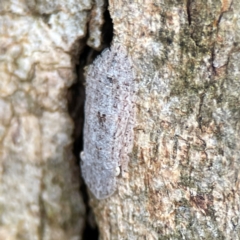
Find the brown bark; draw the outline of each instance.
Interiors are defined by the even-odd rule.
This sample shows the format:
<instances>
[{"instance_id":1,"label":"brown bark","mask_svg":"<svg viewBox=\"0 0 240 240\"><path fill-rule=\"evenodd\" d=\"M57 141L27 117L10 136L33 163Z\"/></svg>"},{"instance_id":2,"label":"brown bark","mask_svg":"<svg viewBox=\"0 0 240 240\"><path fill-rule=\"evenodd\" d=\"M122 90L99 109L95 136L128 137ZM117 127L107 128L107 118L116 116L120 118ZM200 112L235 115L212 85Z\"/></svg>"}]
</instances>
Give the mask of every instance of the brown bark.
<instances>
[{"instance_id":1,"label":"brown bark","mask_svg":"<svg viewBox=\"0 0 240 240\"><path fill-rule=\"evenodd\" d=\"M101 239L240 239L239 220L239 160L240 146L239 142L240 120L239 93L240 89L239 78L240 4L238 0L228 1L119 1L110 0L109 7L115 30L115 41L126 48L133 59L138 81L137 104L137 119L135 125L135 143L129 164L129 178L119 178L117 193L106 200L98 201L92 197L91 202L100 229Z\"/></svg>"},{"instance_id":2,"label":"brown bark","mask_svg":"<svg viewBox=\"0 0 240 240\"><path fill-rule=\"evenodd\" d=\"M118 178L118 188L114 195L105 200L98 201L92 195L90 201L94 211L102 239L239 239L239 155L240 151L239 136L240 111L239 102L239 74L240 4L237 0L171 1L109 1L109 8L114 26L114 41L126 49L133 60L138 90L136 98L137 111L134 132L134 147L131 154L128 169L128 178ZM35 4L30 1L20 1L16 4L6 0L0 2L0 138L0 239L79 239L83 226L85 210L79 192L78 167L75 163L72 152L72 141L73 124L68 113L66 98L66 90L75 80L74 72L76 56L86 44L96 49L101 49L101 34L103 2L99 1L94 5L90 2L50 1L39 1ZM86 39L88 25L90 38Z\"/></svg>"}]
</instances>

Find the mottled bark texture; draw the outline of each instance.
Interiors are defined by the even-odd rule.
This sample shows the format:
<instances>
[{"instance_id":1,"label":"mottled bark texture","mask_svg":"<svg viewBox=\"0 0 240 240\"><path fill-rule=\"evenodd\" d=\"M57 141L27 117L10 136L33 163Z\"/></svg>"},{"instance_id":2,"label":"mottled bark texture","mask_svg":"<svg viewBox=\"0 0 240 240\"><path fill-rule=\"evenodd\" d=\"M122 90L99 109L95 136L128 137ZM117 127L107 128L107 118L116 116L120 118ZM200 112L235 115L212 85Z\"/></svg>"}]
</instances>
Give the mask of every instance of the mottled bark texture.
<instances>
[{"instance_id":1,"label":"mottled bark texture","mask_svg":"<svg viewBox=\"0 0 240 240\"><path fill-rule=\"evenodd\" d=\"M181 1L174 0L150 1L129 1L109 0L109 7L114 26L116 42L127 48L133 60L138 84L134 147L130 158L128 178L119 178L118 192L106 200L100 201L91 199L102 239L240 239L240 225L239 218L240 200L239 196L240 180L239 172L240 164L240 55L240 2L236 0L231 1L227 0Z\"/></svg>"},{"instance_id":2,"label":"mottled bark texture","mask_svg":"<svg viewBox=\"0 0 240 240\"><path fill-rule=\"evenodd\" d=\"M79 191L79 169L72 153L72 144L73 122L69 116L67 107L66 92L76 78L75 71L76 55L86 43L97 50L100 46L99 33L102 23L101 0L95 5L92 1L37 0L16 1L0 0L0 7L0 240L13 240L17 239L28 240L76 240L80 238L84 223L85 209ZM87 25L95 11L98 15L98 23L96 20L89 39L87 39Z\"/></svg>"}]
</instances>

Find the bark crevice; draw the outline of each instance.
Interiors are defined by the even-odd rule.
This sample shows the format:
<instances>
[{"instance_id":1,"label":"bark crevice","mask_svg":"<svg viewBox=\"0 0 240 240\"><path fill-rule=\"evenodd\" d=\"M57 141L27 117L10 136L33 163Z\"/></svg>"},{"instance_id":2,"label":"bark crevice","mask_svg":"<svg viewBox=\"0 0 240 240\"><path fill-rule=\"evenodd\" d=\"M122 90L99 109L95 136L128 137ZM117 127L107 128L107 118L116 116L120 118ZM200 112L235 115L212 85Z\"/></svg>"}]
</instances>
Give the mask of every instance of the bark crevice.
<instances>
[{"instance_id":1,"label":"bark crevice","mask_svg":"<svg viewBox=\"0 0 240 240\"><path fill-rule=\"evenodd\" d=\"M76 75L77 75L75 83L69 88L68 93L68 105L69 113L73 120L75 128L73 132L73 152L75 156L76 160L79 166L80 160L80 153L83 149L83 135L84 113L85 89L85 81L84 68L93 62L96 57L107 47L109 47L112 41L113 35L113 24L108 9L108 3L106 0L103 7L103 18L104 22L101 29L101 46L96 49L87 45L89 41L90 34L91 28L90 24L91 18L89 21L87 33L84 39L81 39L81 46L86 46L81 49L79 54L78 59L76 66ZM94 214L90 205L89 204L89 198L87 188L82 178L80 190L86 209L85 226L82 238L85 239L98 239L99 236L97 224L96 225ZM95 11L96 7L95 5L92 10Z\"/></svg>"}]
</instances>

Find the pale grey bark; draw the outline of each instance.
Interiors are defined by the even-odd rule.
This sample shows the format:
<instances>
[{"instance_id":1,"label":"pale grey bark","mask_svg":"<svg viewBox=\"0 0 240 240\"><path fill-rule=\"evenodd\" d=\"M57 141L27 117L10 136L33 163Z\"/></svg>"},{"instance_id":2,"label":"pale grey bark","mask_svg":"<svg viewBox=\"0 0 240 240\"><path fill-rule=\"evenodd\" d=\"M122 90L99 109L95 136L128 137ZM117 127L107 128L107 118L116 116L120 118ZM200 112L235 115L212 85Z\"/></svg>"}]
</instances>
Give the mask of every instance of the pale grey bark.
<instances>
[{"instance_id":1,"label":"pale grey bark","mask_svg":"<svg viewBox=\"0 0 240 240\"><path fill-rule=\"evenodd\" d=\"M106 200L98 201L93 198L91 202L100 229L101 239L239 239L240 233L239 213L240 205L239 193L240 143L240 73L240 53L239 49L240 37L240 4L238 0L228 1L115 1L111 0L109 4L115 32L115 41L127 49L133 60L137 74L138 87L137 98L137 119L135 125L135 143L129 164L129 178L120 178L117 192Z\"/></svg>"},{"instance_id":2,"label":"pale grey bark","mask_svg":"<svg viewBox=\"0 0 240 240\"><path fill-rule=\"evenodd\" d=\"M87 27L90 17L90 12L93 6L92 1L50 1L46 0L38 1L18 1L0 0L0 7L0 239L7 240L21 239L26 240L51 240L56 239L61 240L76 240L81 238L81 233L84 226L85 209L79 190L79 168L72 153L72 144L73 122L68 113L66 95L67 90L76 79L75 71L76 57L86 41ZM102 24L101 3L98 10L99 23L91 33L91 46L99 49L99 29Z\"/></svg>"}]
</instances>

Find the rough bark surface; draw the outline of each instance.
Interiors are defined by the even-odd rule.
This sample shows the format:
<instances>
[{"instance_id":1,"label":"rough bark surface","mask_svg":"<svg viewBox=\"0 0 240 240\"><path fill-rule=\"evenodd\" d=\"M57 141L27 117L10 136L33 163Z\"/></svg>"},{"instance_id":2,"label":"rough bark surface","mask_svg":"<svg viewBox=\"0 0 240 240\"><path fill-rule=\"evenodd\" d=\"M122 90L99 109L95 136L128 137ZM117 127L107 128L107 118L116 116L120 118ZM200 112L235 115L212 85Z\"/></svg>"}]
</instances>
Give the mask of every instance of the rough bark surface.
<instances>
[{"instance_id":1,"label":"rough bark surface","mask_svg":"<svg viewBox=\"0 0 240 240\"><path fill-rule=\"evenodd\" d=\"M137 107L137 120L135 124L135 143L129 164L129 178L119 179L118 191L106 200L98 201L92 197L91 201L100 230L101 239L230 239L239 239L240 233L239 213L240 205L239 191L240 185L239 167L240 143L240 95L240 50L240 4L239 0L169 1L126 1L110 0L110 13L114 23L115 41L127 48L133 60L138 80Z\"/></svg>"},{"instance_id":2,"label":"rough bark surface","mask_svg":"<svg viewBox=\"0 0 240 240\"><path fill-rule=\"evenodd\" d=\"M101 0L95 6L90 0L82 1L50 1L46 0L34 1L18 1L0 0L0 7L0 240L7 240L21 239L26 240L80 239L81 234L84 224L85 209L79 191L79 169L72 153L72 142L73 122L69 116L67 107L66 92L76 78L75 73L76 56L88 40L90 46L96 48L100 47L99 33L102 22ZM90 41L86 38L87 32L87 25L90 19L90 15L94 15L94 11L98 13L98 23L95 19L95 27L91 31Z\"/></svg>"}]
</instances>

